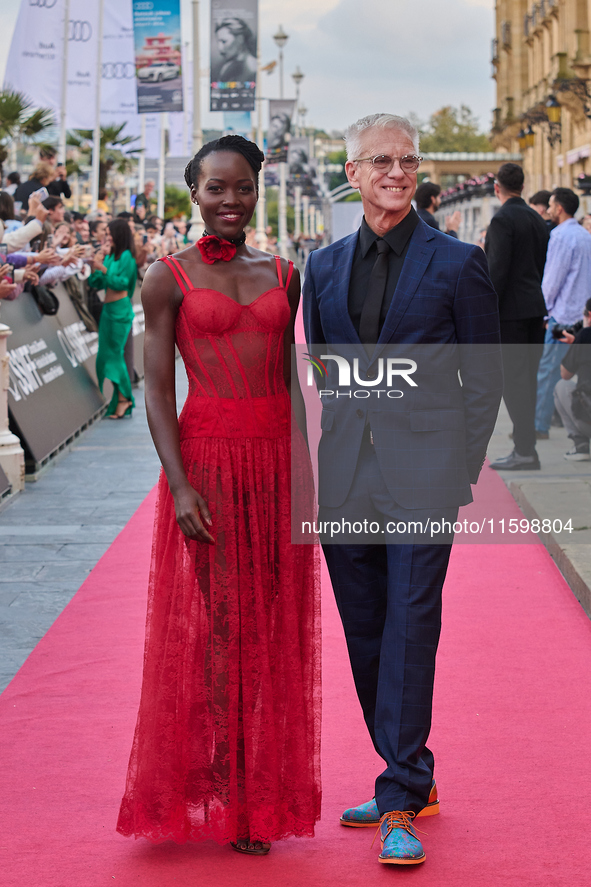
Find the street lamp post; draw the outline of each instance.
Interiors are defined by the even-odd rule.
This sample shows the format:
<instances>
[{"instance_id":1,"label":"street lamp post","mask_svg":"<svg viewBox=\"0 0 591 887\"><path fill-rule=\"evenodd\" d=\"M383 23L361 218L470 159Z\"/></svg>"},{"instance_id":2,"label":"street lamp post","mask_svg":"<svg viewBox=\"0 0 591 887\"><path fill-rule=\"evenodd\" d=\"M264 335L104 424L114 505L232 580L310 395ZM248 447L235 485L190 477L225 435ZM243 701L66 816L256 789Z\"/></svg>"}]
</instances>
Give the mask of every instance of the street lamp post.
<instances>
[{"instance_id":1,"label":"street lamp post","mask_svg":"<svg viewBox=\"0 0 591 887\"><path fill-rule=\"evenodd\" d=\"M263 162L259 177L259 193L256 212L256 241L258 248L263 251L267 251L268 241L266 230L266 197L265 174L265 163ZM257 74L256 93L257 115L257 142L260 149L263 150L263 118L262 76L261 57L261 41L257 40ZM259 34L260 32L260 20L259 22Z\"/></svg>"},{"instance_id":2,"label":"street lamp post","mask_svg":"<svg viewBox=\"0 0 591 887\"><path fill-rule=\"evenodd\" d=\"M292 75L292 79L294 80L296 87L296 100L295 107L296 129L296 136L300 136L299 127L299 112L300 90L300 85L305 75L300 70L299 66L297 66L295 71Z\"/></svg>"},{"instance_id":3,"label":"street lamp post","mask_svg":"<svg viewBox=\"0 0 591 887\"><path fill-rule=\"evenodd\" d=\"M280 181L278 207L278 244L280 256L288 259L287 209L287 163L283 160L279 165ZM274 40L279 49L279 61L280 99L284 99L283 88L283 49L288 39L288 35L285 33L280 25L277 32L273 37Z\"/></svg>"},{"instance_id":4,"label":"street lamp post","mask_svg":"<svg viewBox=\"0 0 591 887\"><path fill-rule=\"evenodd\" d=\"M192 0L193 48L193 117L192 150L194 156L200 150L203 144L203 135L201 127L200 82L199 22L199 0ZM201 237L204 227L200 209L197 204L192 203L191 225L189 233L189 239L195 241Z\"/></svg>"}]
</instances>

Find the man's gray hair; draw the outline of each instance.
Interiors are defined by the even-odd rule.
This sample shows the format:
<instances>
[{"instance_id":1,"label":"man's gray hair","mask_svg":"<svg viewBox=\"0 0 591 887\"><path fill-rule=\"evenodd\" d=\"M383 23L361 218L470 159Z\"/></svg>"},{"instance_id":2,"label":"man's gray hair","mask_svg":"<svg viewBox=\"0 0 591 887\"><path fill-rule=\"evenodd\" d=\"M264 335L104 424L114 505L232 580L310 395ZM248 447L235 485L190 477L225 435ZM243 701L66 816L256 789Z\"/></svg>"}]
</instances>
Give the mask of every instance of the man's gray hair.
<instances>
[{"instance_id":1,"label":"man's gray hair","mask_svg":"<svg viewBox=\"0 0 591 887\"><path fill-rule=\"evenodd\" d=\"M409 120L403 117L390 114L378 113L361 118L345 130L344 137L348 160L358 159L361 151L361 136L363 132L372 128L383 129L393 129L400 130L407 134L412 140L415 152L419 153L419 133Z\"/></svg>"}]
</instances>

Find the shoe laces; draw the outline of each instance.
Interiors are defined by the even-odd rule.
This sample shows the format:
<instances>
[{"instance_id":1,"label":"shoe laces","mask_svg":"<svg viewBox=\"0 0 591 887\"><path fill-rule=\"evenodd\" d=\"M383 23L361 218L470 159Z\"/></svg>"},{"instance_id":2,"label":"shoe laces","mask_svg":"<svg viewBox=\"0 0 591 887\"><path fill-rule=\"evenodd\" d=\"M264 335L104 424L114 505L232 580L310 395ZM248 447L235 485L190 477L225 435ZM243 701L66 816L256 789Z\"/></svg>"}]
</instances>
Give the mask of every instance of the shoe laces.
<instances>
[{"instance_id":1,"label":"shoe laces","mask_svg":"<svg viewBox=\"0 0 591 887\"><path fill-rule=\"evenodd\" d=\"M382 815L372 842L372 848L378 834L380 833L382 824L386 822L388 826L387 832L383 839L384 841L395 828L400 828L405 830L414 837L414 830L422 831L413 826L412 821L416 815L413 811L392 811ZM420 833L427 834L425 831Z\"/></svg>"}]
</instances>

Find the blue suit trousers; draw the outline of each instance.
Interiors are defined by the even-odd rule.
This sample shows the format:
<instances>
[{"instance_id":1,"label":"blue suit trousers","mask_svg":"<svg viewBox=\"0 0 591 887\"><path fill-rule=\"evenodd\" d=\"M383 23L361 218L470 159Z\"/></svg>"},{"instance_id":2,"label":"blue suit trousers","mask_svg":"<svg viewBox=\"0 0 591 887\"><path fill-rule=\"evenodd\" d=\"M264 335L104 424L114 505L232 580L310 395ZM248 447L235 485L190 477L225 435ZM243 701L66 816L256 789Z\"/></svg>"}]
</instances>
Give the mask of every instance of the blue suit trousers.
<instances>
[{"instance_id":1,"label":"blue suit trousers","mask_svg":"<svg viewBox=\"0 0 591 887\"><path fill-rule=\"evenodd\" d=\"M371 739L387 767L376 779L375 794L380 815L393 810L411 810L417 813L427 804L433 776L434 758L426 744L430 730L436 653L440 636L442 590L451 551L451 544L332 544L328 541L323 547L345 633L356 688ZM425 519L423 512L405 510L392 501L383 481L373 446L363 444L351 489L343 508L320 508L319 520L328 521L340 518L379 521ZM457 519L457 507L440 510L437 516L453 522Z\"/></svg>"}]
</instances>

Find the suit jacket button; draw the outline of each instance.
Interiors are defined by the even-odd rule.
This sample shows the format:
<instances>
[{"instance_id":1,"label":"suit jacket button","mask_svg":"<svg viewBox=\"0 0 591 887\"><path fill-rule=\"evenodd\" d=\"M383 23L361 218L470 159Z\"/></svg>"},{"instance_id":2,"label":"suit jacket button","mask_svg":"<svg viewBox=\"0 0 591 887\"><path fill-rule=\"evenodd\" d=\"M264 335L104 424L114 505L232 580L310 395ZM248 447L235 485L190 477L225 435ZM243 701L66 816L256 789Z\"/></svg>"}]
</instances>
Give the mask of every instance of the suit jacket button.
<instances>
[{"instance_id":1,"label":"suit jacket button","mask_svg":"<svg viewBox=\"0 0 591 887\"><path fill-rule=\"evenodd\" d=\"M359 409L357 409L356 414L359 418L364 418L364 414L363 410Z\"/></svg>"},{"instance_id":2,"label":"suit jacket button","mask_svg":"<svg viewBox=\"0 0 591 887\"><path fill-rule=\"evenodd\" d=\"M371 371L368 371L366 374L367 379L369 379L370 380L375 378L375 373Z\"/></svg>"}]
</instances>

